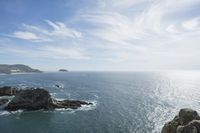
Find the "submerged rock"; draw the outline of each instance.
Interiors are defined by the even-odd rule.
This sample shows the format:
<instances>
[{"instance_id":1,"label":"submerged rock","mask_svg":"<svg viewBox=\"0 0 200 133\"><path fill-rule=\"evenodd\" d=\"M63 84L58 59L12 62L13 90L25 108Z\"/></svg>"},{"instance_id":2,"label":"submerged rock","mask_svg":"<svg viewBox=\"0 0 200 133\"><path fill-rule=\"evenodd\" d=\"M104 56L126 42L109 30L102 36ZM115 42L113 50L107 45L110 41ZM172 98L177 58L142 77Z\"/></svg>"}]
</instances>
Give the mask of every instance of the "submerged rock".
<instances>
[{"instance_id":1,"label":"submerged rock","mask_svg":"<svg viewBox=\"0 0 200 133\"><path fill-rule=\"evenodd\" d=\"M194 110L186 108L180 110L178 115L176 116L175 117L172 121L166 123L162 129L161 133L200 133L200 118L197 112Z\"/></svg>"},{"instance_id":2,"label":"submerged rock","mask_svg":"<svg viewBox=\"0 0 200 133\"><path fill-rule=\"evenodd\" d=\"M20 90L15 96L8 104L4 109L9 111L13 111L21 109L29 111L34 110L41 110L39 109L51 110L57 108L67 108L76 109L82 106L83 105L89 105L92 103L88 103L84 101L74 100L68 100L58 101L54 99L51 98L51 96L47 90L39 88L35 89Z\"/></svg>"}]
</instances>

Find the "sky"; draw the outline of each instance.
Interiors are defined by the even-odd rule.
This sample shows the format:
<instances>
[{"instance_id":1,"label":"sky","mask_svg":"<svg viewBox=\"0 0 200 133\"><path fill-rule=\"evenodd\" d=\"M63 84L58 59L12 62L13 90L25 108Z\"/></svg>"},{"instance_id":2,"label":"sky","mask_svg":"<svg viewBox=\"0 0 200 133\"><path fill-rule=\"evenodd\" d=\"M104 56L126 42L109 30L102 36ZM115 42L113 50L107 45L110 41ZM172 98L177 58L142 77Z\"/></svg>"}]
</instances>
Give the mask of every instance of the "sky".
<instances>
[{"instance_id":1,"label":"sky","mask_svg":"<svg viewBox=\"0 0 200 133\"><path fill-rule=\"evenodd\" d=\"M37 0L0 0L0 64L25 64L35 68L48 71L53 71L62 68L78 71L123 71L146 70L196 70L200 69L200 0Z\"/></svg>"}]
</instances>

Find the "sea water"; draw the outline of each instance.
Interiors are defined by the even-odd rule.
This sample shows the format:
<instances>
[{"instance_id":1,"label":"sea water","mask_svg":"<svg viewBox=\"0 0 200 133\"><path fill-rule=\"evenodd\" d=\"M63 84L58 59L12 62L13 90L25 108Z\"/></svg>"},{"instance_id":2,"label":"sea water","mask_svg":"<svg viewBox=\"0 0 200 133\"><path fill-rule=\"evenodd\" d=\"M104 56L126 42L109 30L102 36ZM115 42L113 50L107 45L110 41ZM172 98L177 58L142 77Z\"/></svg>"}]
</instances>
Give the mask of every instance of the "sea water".
<instances>
[{"instance_id":1,"label":"sea water","mask_svg":"<svg viewBox=\"0 0 200 133\"><path fill-rule=\"evenodd\" d=\"M11 112L0 110L0 133L159 133L164 123L170 120L178 113L179 109L187 107L200 111L200 72L196 71L167 71L163 72L79 72L28 74L10 75L0 75L0 86L12 86L21 88L32 87L39 87L46 88L54 99L72 99L83 100L94 103L89 106L84 106L76 110L70 109L60 109L53 111L41 111L43 110L29 112L25 112L22 110Z\"/></svg>"}]
</instances>

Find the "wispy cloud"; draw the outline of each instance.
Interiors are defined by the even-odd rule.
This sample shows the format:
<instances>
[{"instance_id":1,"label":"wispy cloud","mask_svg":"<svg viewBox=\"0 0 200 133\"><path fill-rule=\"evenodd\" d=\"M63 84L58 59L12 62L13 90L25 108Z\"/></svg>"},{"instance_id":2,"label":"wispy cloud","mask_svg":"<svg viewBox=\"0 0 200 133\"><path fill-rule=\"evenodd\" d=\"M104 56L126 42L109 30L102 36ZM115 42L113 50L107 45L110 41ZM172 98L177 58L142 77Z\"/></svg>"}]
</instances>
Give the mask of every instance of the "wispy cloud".
<instances>
[{"instance_id":1,"label":"wispy cloud","mask_svg":"<svg viewBox=\"0 0 200 133\"><path fill-rule=\"evenodd\" d=\"M53 29L53 31L49 32L50 37L51 36L53 36L60 37L58 36L65 37L70 37L76 39L78 39L82 37L82 34L79 32L71 28L66 27L66 25L64 23L60 22L53 23L52 21L46 20L46 21Z\"/></svg>"},{"instance_id":2,"label":"wispy cloud","mask_svg":"<svg viewBox=\"0 0 200 133\"><path fill-rule=\"evenodd\" d=\"M17 31L13 33L13 36L17 38L27 40L36 41L41 40L41 38L35 34L30 32Z\"/></svg>"},{"instance_id":3,"label":"wispy cloud","mask_svg":"<svg viewBox=\"0 0 200 133\"><path fill-rule=\"evenodd\" d=\"M48 20L40 20L39 24L28 24L23 22L21 27L17 30L14 30L11 35L16 38L31 42L17 48L11 52L19 54L25 52L27 55L59 60L65 60L69 59L78 60L88 59L95 64L102 63L107 69L111 68L113 62L118 69L157 68L177 68L191 63L191 68L196 65L195 59L200 59L198 52L200 48L199 42L200 30L200 15L195 12L200 12L199 8L193 8L200 4L199 0L176 0L164 0L160 1L156 0L96 0L88 4L84 4L77 8L72 8L76 6L76 1L72 1L65 10L72 9L77 9L68 17L64 12L60 22ZM31 48L25 46L31 44ZM32 52L26 52L30 50L32 47ZM65 21L62 20L66 17ZM18 46L20 42L16 44ZM36 53L34 55L30 53Z\"/></svg>"},{"instance_id":4,"label":"wispy cloud","mask_svg":"<svg viewBox=\"0 0 200 133\"><path fill-rule=\"evenodd\" d=\"M156 64L155 66L160 67L164 67L165 61L169 63L169 65L165 65L170 67L170 63L174 68L176 65L173 60L170 56L166 56L166 53L173 55L174 59L182 60L187 57L190 58L194 58L194 56L189 56L186 51L192 48L189 42L193 42L193 47L199 48L198 43L191 40L198 40L197 35L200 35L199 30L199 16L191 16L183 18L178 17L176 18L170 18L171 16L175 15L180 15L181 12L185 12L193 6L199 2L196 0L190 2L183 0L184 1L175 2L170 0L160 1L133 1L129 0L125 1L101 1L98 8L93 10L82 11L80 14L80 20L89 24L94 27L85 32L97 39L90 40L91 47L95 45L98 49L103 49L105 50L103 54L107 56L107 60L117 62L122 62L126 65L126 62L135 62L132 64L140 64L140 66L145 66L146 62L153 63L148 65L150 67L155 67L151 64ZM184 50L181 46L181 42L184 43ZM195 58L200 58L198 53ZM169 49L172 45L173 50ZM189 29L192 32L188 32Z\"/></svg>"},{"instance_id":5,"label":"wispy cloud","mask_svg":"<svg viewBox=\"0 0 200 133\"><path fill-rule=\"evenodd\" d=\"M65 23L59 22L54 22L49 20L45 20L45 21L47 25L46 27L34 25L29 25L24 23L23 22L20 30L14 31L12 35L8 36L12 40L13 37L23 40L25 40L29 42L30 43L25 43L25 45L19 43L22 43L20 42L14 42L15 45L12 45L13 41L12 43L4 41L3 43L8 44L6 45L2 45L1 47L2 51L13 54L14 55L26 55L26 57L33 58L54 59L64 60L69 59L74 59L78 60L83 59L89 59L89 58L86 54L85 49L77 45L80 43L82 37L82 33L72 28L67 27ZM34 43L38 44L34 46ZM19 44L20 45L14 46L17 44Z\"/></svg>"},{"instance_id":6,"label":"wispy cloud","mask_svg":"<svg viewBox=\"0 0 200 133\"><path fill-rule=\"evenodd\" d=\"M45 20L45 21L50 27L49 29L33 25L23 24L22 25L22 30L17 31L13 32L13 34L11 36L21 39L28 40L35 42L40 42L51 41L56 38L61 38L65 39L69 38L76 39L80 39L82 36L81 32L79 32L72 28L68 28L64 23L60 22L53 22L49 20Z\"/></svg>"}]
</instances>

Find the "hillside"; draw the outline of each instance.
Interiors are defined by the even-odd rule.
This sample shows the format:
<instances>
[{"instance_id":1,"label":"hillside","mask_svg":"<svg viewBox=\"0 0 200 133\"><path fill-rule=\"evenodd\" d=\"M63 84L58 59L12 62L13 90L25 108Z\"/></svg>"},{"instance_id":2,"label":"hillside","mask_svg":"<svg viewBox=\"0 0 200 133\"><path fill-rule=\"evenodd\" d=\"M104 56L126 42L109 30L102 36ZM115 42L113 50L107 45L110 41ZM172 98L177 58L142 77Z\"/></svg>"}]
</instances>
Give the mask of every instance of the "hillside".
<instances>
[{"instance_id":1,"label":"hillside","mask_svg":"<svg viewBox=\"0 0 200 133\"><path fill-rule=\"evenodd\" d=\"M5 74L20 73L35 73L35 72L37 73L42 72L40 70L31 68L31 67L21 64L10 65L4 64L0 64L0 74Z\"/></svg>"}]
</instances>

